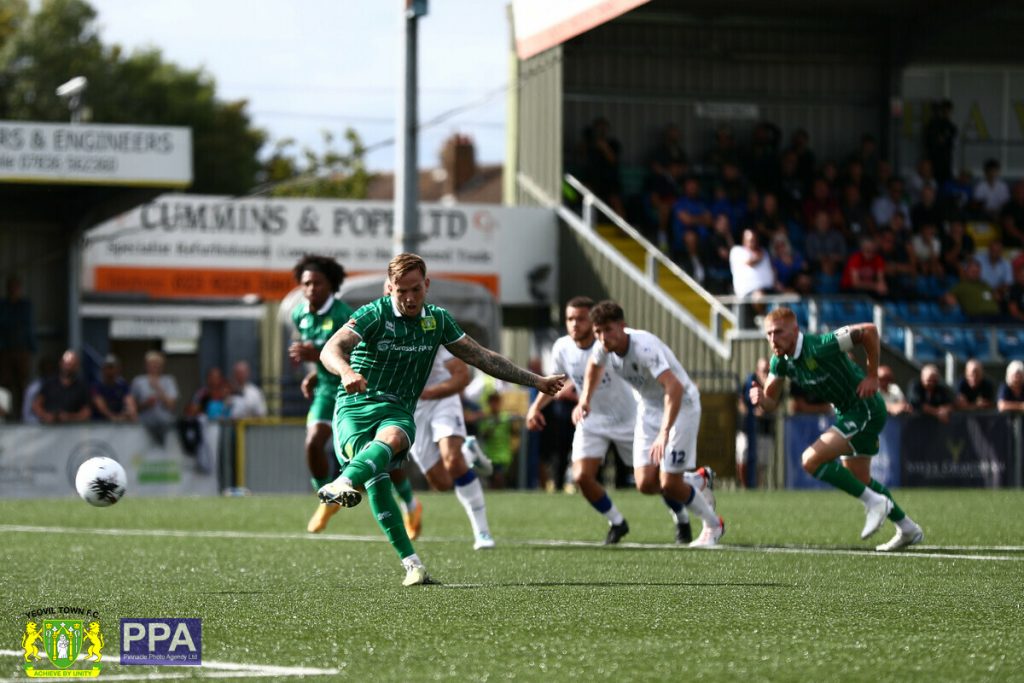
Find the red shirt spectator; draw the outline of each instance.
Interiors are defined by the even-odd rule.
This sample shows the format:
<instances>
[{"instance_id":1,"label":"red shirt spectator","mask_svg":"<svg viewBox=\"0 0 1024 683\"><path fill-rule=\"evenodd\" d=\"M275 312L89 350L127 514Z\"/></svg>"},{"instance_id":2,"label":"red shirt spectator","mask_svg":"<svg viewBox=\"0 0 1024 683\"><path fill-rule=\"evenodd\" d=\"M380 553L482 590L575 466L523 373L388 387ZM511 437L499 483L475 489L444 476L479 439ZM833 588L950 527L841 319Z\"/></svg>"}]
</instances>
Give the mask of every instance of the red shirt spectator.
<instances>
[{"instance_id":1,"label":"red shirt spectator","mask_svg":"<svg viewBox=\"0 0 1024 683\"><path fill-rule=\"evenodd\" d=\"M865 292L873 295L884 296L888 293L885 281L885 261L878 252L875 240L871 237L864 237L861 241L861 249L850 256L846 263L840 284L843 290L858 293Z\"/></svg>"}]
</instances>

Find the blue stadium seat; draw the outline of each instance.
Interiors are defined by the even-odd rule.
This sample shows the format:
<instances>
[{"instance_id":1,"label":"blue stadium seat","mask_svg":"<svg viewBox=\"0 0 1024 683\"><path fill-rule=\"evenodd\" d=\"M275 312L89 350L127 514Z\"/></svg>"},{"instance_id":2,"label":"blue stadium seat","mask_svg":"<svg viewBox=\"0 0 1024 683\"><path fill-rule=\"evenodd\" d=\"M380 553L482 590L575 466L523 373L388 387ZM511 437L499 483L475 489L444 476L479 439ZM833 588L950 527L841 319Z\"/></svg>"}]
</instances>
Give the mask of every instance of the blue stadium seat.
<instances>
[{"instance_id":1,"label":"blue stadium seat","mask_svg":"<svg viewBox=\"0 0 1024 683\"><path fill-rule=\"evenodd\" d=\"M904 348L905 338L906 331L904 327L890 323L884 327L883 338L883 342L887 344L902 353Z\"/></svg>"},{"instance_id":2,"label":"blue stadium seat","mask_svg":"<svg viewBox=\"0 0 1024 683\"><path fill-rule=\"evenodd\" d=\"M1016 329L1006 329L997 331L998 349L1000 355L1007 359L1024 359L1024 328L1018 328Z\"/></svg>"},{"instance_id":3,"label":"blue stadium seat","mask_svg":"<svg viewBox=\"0 0 1024 683\"><path fill-rule=\"evenodd\" d=\"M990 338L991 330L988 328L975 328L971 329L966 329L964 333L966 341L971 351L971 356L980 360L992 360L996 358L992 351L990 345Z\"/></svg>"},{"instance_id":4,"label":"blue stadium seat","mask_svg":"<svg viewBox=\"0 0 1024 683\"><path fill-rule=\"evenodd\" d=\"M798 323L803 329L807 329L809 318L809 304L803 300L787 304L790 309L793 310L796 315Z\"/></svg>"},{"instance_id":5,"label":"blue stadium seat","mask_svg":"<svg viewBox=\"0 0 1024 683\"><path fill-rule=\"evenodd\" d=\"M903 316L906 321L910 323L923 323L934 322L927 302L908 301L898 303L898 308L903 311Z\"/></svg>"},{"instance_id":6,"label":"blue stadium seat","mask_svg":"<svg viewBox=\"0 0 1024 683\"><path fill-rule=\"evenodd\" d=\"M923 336L915 336L914 359L923 362L936 362L944 358L944 350L939 343Z\"/></svg>"},{"instance_id":7,"label":"blue stadium seat","mask_svg":"<svg viewBox=\"0 0 1024 683\"><path fill-rule=\"evenodd\" d=\"M822 322L833 328L849 324L871 321L873 317L872 304L864 301L852 300L830 300L826 299L821 302L821 314Z\"/></svg>"},{"instance_id":8,"label":"blue stadium seat","mask_svg":"<svg viewBox=\"0 0 1024 683\"><path fill-rule=\"evenodd\" d=\"M883 309L888 323L892 324L893 321L889 318L897 318L904 319L904 314L898 302L883 302Z\"/></svg>"}]
</instances>

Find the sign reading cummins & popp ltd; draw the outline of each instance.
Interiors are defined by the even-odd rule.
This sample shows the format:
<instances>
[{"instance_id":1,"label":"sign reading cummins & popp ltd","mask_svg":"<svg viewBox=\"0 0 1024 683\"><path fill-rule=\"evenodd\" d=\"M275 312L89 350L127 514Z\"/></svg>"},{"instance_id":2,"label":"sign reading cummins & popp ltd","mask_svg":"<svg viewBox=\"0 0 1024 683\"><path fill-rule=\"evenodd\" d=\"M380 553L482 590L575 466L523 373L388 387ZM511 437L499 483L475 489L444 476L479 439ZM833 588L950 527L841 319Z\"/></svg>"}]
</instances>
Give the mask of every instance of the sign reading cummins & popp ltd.
<instances>
[{"instance_id":1,"label":"sign reading cummins & popp ltd","mask_svg":"<svg viewBox=\"0 0 1024 683\"><path fill-rule=\"evenodd\" d=\"M85 124L63 124L15 121L0 121L0 182L122 185L175 188L185 188L192 183L192 152L191 129L184 127L166 127L131 125Z\"/></svg>"},{"instance_id":2,"label":"sign reading cummins & popp ltd","mask_svg":"<svg viewBox=\"0 0 1024 683\"><path fill-rule=\"evenodd\" d=\"M280 299L296 286L291 271L297 261L307 252L330 256L342 263L349 274L384 273L394 249L393 204L386 202L303 199L235 199L224 197L167 194L118 216L88 231L83 256L83 290L89 292L145 294L155 298L224 298L255 294L269 300ZM554 212L544 208L457 204L420 204L419 229L423 237L417 251L425 258L430 276L474 282L487 287L504 305L531 304L541 295L552 299L557 278L557 225Z\"/></svg>"}]
</instances>

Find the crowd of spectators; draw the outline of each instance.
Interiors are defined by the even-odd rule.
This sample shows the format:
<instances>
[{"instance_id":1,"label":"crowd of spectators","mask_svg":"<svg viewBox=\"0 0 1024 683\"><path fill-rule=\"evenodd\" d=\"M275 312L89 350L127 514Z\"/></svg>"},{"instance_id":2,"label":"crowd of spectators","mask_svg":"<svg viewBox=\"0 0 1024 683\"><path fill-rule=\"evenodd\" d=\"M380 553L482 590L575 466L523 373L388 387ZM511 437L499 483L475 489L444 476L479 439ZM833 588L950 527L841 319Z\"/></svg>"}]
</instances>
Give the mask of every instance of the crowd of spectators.
<instances>
[{"instance_id":1,"label":"crowd of spectators","mask_svg":"<svg viewBox=\"0 0 1024 683\"><path fill-rule=\"evenodd\" d=\"M628 219L711 293L756 298L756 293L861 294L885 300L941 299L949 305L959 305L970 322L1024 319L1024 254L1024 179L1010 186L1003 178L998 160L986 161L982 177L974 178L966 171L953 175L951 138L957 134L946 103L936 103L915 169L902 178L880 154L875 138L865 134L856 148L842 159L818 159L806 130L793 131L787 143L780 128L764 120L754 126L747 143L741 145L730 126L719 126L709 149L696 156L684 149L678 125L668 125L649 154L643 189L633 197L623 197L621 146L606 119L598 119L587 129L577 158L583 181L613 208L621 207ZM974 234L985 247L977 249Z\"/></svg>"}]
</instances>

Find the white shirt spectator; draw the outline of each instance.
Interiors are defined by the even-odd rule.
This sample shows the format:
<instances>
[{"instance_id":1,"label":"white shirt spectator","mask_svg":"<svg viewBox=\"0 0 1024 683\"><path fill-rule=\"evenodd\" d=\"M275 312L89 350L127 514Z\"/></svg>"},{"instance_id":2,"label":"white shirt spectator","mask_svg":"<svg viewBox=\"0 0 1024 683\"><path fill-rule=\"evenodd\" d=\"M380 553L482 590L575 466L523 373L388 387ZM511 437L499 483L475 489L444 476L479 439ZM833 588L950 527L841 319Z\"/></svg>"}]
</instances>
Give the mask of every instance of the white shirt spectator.
<instances>
[{"instance_id":1,"label":"white shirt spectator","mask_svg":"<svg viewBox=\"0 0 1024 683\"><path fill-rule=\"evenodd\" d=\"M984 210L990 214L998 214L1002 208L1010 199L1010 192L1008 186L1001 178L997 178L994 183L990 184L987 180L983 180L976 185L973 191L973 199L981 203Z\"/></svg>"},{"instance_id":2,"label":"white shirt spectator","mask_svg":"<svg viewBox=\"0 0 1024 683\"><path fill-rule=\"evenodd\" d=\"M749 261L754 255L748 248L741 245L736 245L730 250L729 257L730 269L732 273L734 291L737 296L744 297L756 291L772 289L775 285L775 277L769 257L765 251L761 250L762 258L756 263L750 266Z\"/></svg>"},{"instance_id":3,"label":"white shirt spectator","mask_svg":"<svg viewBox=\"0 0 1024 683\"><path fill-rule=\"evenodd\" d=\"M911 246L916 257L920 260L928 260L941 257L941 240L934 234L929 236L922 234L916 234L911 241Z\"/></svg>"},{"instance_id":4,"label":"white shirt spectator","mask_svg":"<svg viewBox=\"0 0 1024 683\"><path fill-rule=\"evenodd\" d=\"M897 203L888 195L882 195L873 200L871 207L872 216L878 226L886 226L890 224L892 219L893 214L899 212L904 216L906 225L910 228L912 225L909 205L902 201Z\"/></svg>"},{"instance_id":5,"label":"white shirt spectator","mask_svg":"<svg viewBox=\"0 0 1024 683\"><path fill-rule=\"evenodd\" d=\"M993 289L998 289L1001 287L1013 285L1013 278L1012 267L1009 261L1004 257L999 258L994 262L991 261L988 254L983 253L974 257L976 261L980 264L981 270L980 278Z\"/></svg>"},{"instance_id":6,"label":"white shirt spectator","mask_svg":"<svg viewBox=\"0 0 1024 683\"><path fill-rule=\"evenodd\" d=\"M230 406L230 417L234 419L263 417L267 415L266 401L263 392L254 384L250 382L241 387L240 393L233 394L229 400Z\"/></svg>"}]
</instances>

